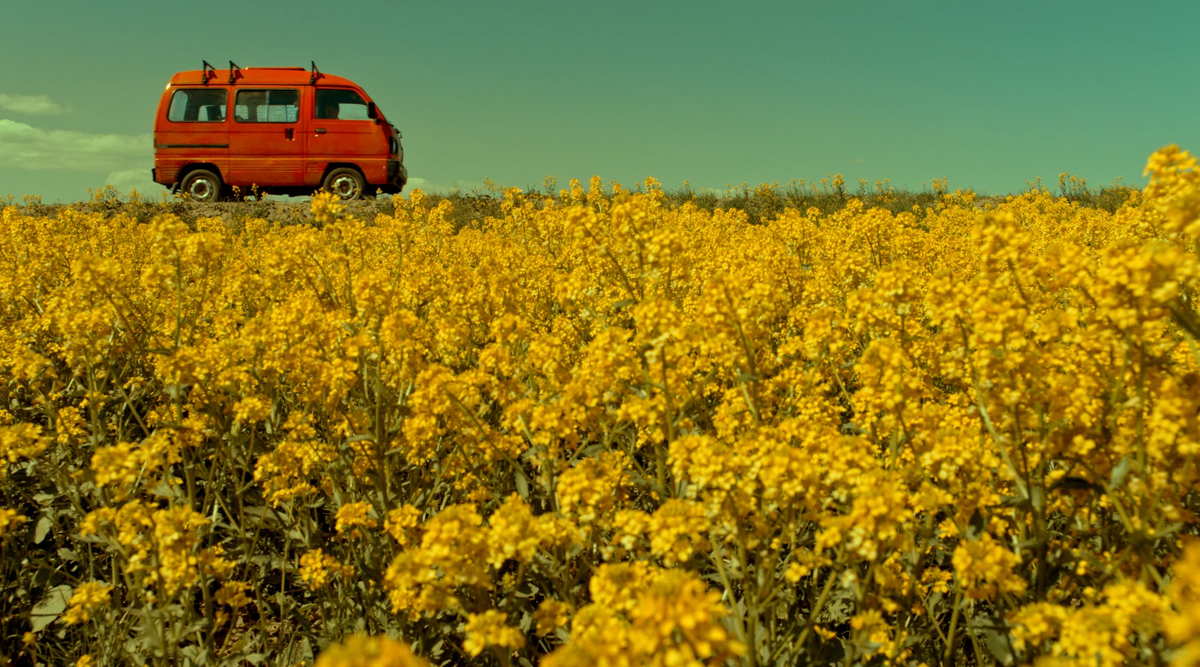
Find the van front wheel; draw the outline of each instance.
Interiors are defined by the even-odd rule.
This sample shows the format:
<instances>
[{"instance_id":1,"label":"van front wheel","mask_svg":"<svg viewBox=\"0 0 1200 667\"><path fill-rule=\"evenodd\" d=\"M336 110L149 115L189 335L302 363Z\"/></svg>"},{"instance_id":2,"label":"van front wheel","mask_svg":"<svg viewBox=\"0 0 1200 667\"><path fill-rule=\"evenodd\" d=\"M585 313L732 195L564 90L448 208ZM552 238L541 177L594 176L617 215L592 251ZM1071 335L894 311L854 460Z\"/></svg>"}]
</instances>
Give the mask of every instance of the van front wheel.
<instances>
[{"instance_id":1,"label":"van front wheel","mask_svg":"<svg viewBox=\"0 0 1200 667\"><path fill-rule=\"evenodd\" d=\"M360 172L352 168L338 168L333 170L326 176L323 187L326 191L338 196L341 200L356 200L363 197L366 184L364 179Z\"/></svg>"},{"instance_id":2,"label":"van front wheel","mask_svg":"<svg viewBox=\"0 0 1200 667\"><path fill-rule=\"evenodd\" d=\"M209 203L219 201L221 195L222 185L219 175L204 169L198 169L188 173L184 180L181 190L194 202Z\"/></svg>"}]
</instances>

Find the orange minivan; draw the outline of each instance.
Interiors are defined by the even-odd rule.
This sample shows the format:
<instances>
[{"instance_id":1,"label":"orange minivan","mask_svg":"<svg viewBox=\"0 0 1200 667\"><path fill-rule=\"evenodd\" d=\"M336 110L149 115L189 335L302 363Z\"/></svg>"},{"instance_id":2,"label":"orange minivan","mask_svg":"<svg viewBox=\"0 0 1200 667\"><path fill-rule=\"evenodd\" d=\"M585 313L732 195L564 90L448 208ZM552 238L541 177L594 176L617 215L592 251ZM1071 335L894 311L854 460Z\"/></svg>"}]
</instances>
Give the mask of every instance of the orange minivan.
<instances>
[{"instance_id":1,"label":"orange minivan","mask_svg":"<svg viewBox=\"0 0 1200 667\"><path fill-rule=\"evenodd\" d=\"M154 125L155 164L152 179L199 202L218 201L230 195L236 186L244 195L254 191L271 194L308 195L322 188L346 200L370 196L376 192L399 193L407 182L400 135L361 87L347 79L322 73L315 67L239 67L231 62L228 70L216 70L205 61L203 69L175 73L160 99Z\"/></svg>"}]
</instances>

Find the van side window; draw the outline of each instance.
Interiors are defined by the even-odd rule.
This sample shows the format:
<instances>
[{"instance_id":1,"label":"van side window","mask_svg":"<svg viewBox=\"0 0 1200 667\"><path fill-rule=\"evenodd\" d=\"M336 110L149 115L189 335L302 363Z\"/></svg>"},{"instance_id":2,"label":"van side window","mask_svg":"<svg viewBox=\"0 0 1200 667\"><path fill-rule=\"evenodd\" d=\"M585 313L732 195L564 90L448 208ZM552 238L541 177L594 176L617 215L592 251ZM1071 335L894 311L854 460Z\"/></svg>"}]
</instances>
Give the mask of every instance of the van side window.
<instances>
[{"instance_id":1,"label":"van side window","mask_svg":"<svg viewBox=\"0 0 1200 667\"><path fill-rule=\"evenodd\" d=\"M236 95L234 115L235 121L241 123L292 123L298 121L299 99L299 90L239 90Z\"/></svg>"},{"instance_id":2,"label":"van side window","mask_svg":"<svg viewBox=\"0 0 1200 667\"><path fill-rule=\"evenodd\" d=\"M356 91L344 89L317 89L315 96L315 119L369 120L367 104Z\"/></svg>"},{"instance_id":3,"label":"van side window","mask_svg":"<svg viewBox=\"0 0 1200 667\"><path fill-rule=\"evenodd\" d=\"M227 92L222 89L180 89L173 93L167 119L172 122L224 122L226 111Z\"/></svg>"}]
</instances>

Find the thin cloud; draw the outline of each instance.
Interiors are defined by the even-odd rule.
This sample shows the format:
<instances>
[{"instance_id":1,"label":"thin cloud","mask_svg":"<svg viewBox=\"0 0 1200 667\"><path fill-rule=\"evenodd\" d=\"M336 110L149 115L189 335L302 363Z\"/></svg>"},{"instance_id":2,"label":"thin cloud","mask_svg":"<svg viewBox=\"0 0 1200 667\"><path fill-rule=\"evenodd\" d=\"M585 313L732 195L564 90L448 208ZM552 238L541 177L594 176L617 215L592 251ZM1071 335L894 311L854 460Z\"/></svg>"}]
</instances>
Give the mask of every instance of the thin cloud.
<instances>
[{"instance_id":1,"label":"thin cloud","mask_svg":"<svg viewBox=\"0 0 1200 667\"><path fill-rule=\"evenodd\" d=\"M419 189L427 193L433 193L448 194L454 191L462 193L470 192L474 190L482 190L484 187L482 183L459 181L455 181L450 184L429 181L423 178L417 177L410 177L404 189L406 194L414 189Z\"/></svg>"},{"instance_id":2,"label":"thin cloud","mask_svg":"<svg viewBox=\"0 0 1200 667\"><path fill-rule=\"evenodd\" d=\"M0 119L0 168L11 168L31 170L96 171L109 173L129 169L152 162L153 156L151 135L98 134L64 130L45 130L15 121Z\"/></svg>"},{"instance_id":3,"label":"thin cloud","mask_svg":"<svg viewBox=\"0 0 1200 667\"><path fill-rule=\"evenodd\" d=\"M0 109L12 112L33 115L55 115L67 112L69 110L50 99L48 95L26 95L0 94Z\"/></svg>"},{"instance_id":4,"label":"thin cloud","mask_svg":"<svg viewBox=\"0 0 1200 667\"><path fill-rule=\"evenodd\" d=\"M154 197L167 194L168 190L161 185L154 182L151 178L151 170L149 166L122 170L110 173L105 179L104 184L113 186L122 192L127 194L135 189L140 195Z\"/></svg>"}]
</instances>

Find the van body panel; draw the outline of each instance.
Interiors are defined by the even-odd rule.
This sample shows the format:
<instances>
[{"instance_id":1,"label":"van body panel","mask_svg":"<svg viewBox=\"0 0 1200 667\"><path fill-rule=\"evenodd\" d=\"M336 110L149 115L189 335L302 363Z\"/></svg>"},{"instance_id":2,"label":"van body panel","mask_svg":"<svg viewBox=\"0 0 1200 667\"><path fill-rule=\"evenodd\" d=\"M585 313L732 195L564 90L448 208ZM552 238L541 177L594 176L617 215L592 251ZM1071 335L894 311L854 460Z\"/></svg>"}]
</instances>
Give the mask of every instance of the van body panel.
<instances>
[{"instance_id":1,"label":"van body panel","mask_svg":"<svg viewBox=\"0 0 1200 667\"><path fill-rule=\"evenodd\" d=\"M201 163L214 165L223 172L228 171L229 145L228 123L223 120L186 120L171 120L172 102L194 90L210 95L219 94L229 95L229 87L217 86L202 87L194 86L182 86L177 88L168 86L159 105L154 136L155 148L155 174L158 182L168 186L178 182L180 173L187 165ZM186 104L181 105L186 119L188 110Z\"/></svg>"},{"instance_id":2,"label":"van body panel","mask_svg":"<svg viewBox=\"0 0 1200 667\"><path fill-rule=\"evenodd\" d=\"M302 112L307 90L299 87L265 86L239 88L236 92L234 111L229 129L229 170L226 183L247 191L254 186L298 186L304 184L304 135L307 115ZM251 98L261 98L272 94L283 95L296 94L295 114L289 114L290 106L274 105L241 104ZM265 112L267 117L256 118Z\"/></svg>"},{"instance_id":3,"label":"van body panel","mask_svg":"<svg viewBox=\"0 0 1200 667\"><path fill-rule=\"evenodd\" d=\"M366 116L367 104L372 100L360 89L353 86L336 86L319 82L312 91L311 130L307 135L306 185L319 185L330 164L352 163L358 166L369 184L386 183L389 146L389 127Z\"/></svg>"},{"instance_id":4,"label":"van body panel","mask_svg":"<svg viewBox=\"0 0 1200 667\"><path fill-rule=\"evenodd\" d=\"M366 118L366 104L372 100L360 89L355 86L333 86L318 83L313 92L311 131L307 135L307 153L305 172L305 185L318 185L331 164L357 164L368 184L385 184L388 174L389 134L382 122ZM331 96L349 104L325 103Z\"/></svg>"},{"instance_id":5,"label":"van body panel","mask_svg":"<svg viewBox=\"0 0 1200 667\"><path fill-rule=\"evenodd\" d=\"M195 70L176 73L162 94L155 120L155 181L168 187L179 186L183 171L196 164L213 165L226 185L237 186L246 194L256 184L261 191L307 195L320 186L331 165L354 165L362 172L370 192L377 188L398 193L408 181L399 134L378 109L374 118L368 116L374 104L364 90L346 78L297 68L244 68L233 70ZM336 111L329 113L330 95L342 102ZM322 110L317 110L318 91L324 91Z\"/></svg>"}]
</instances>

